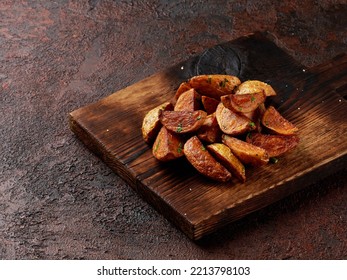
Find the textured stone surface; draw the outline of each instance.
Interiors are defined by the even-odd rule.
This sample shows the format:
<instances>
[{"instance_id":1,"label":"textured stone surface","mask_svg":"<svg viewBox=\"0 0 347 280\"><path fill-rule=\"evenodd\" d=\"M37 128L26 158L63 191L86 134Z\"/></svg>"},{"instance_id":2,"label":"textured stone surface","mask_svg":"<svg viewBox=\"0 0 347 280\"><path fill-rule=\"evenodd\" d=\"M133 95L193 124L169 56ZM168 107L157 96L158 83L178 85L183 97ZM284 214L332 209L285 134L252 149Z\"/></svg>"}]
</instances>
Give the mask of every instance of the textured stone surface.
<instances>
[{"instance_id":1,"label":"textured stone surface","mask_svg":"<svg viewBox=\"0 0 347 280\"><path fill-rule=\"evenodd\" d=\"M268 30L277 37L281 45L306 66L312 66L326 61L347 49L347 5L345 1L285 1L275 4L268 0L262 1L129 1L68 0L58 1L5 0L0 2L0 137L1 147L0 174L0 259L238 259L347 259L346 223L347 217L346 204L347 198L345 170L331 176L318 183L267 208L251 215L196 243L192 242L143 201L115 174L76 139L67 126L67 114L71 111L105 96L165 68L188 58L216 44L259 30Z\"/></svg>"}]
</instances>

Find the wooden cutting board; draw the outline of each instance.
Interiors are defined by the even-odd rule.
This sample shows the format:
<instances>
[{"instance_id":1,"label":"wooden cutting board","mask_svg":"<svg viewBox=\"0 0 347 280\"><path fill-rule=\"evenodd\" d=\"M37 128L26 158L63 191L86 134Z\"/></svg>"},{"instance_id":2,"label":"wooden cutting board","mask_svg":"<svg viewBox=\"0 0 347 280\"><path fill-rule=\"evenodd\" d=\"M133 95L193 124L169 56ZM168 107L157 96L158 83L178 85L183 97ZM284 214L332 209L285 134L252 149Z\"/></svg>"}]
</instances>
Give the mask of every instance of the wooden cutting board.
<instances>
[{"instance_id":1,"label":"wooden cutting board","mask_svg":"<svg viewBox=\"0 0 347 280\"><path fill-rule=\"evenodd\" d=\"M82 142L130 185L139 194L159 212L175 224L192 239L196 240L247 214L264 207L346 166L347 158L347 124L346 120L347 106L346 100L347 90L347 55L343 54L324 64L308 69L293 59L287 52L276 45L276 40L269 34L255 33L206 50L200 55L147 78L94 103L71 112L69 118L71 129ZM256 79L267 82L273 86L278 94L271 102L284 116L298 126L301 142L295 150L281 158L277 164L272 164L259 168L247 168L247 183L240 183L236 179L226 183L216 183L200 175L183 159L168 163L160 163L152 156L151 149L142 139L141 128L143 117L152 108L171 99L180 83L193 75L224 73L238 76L241 80Z\"/></svg>"}]
</instances>

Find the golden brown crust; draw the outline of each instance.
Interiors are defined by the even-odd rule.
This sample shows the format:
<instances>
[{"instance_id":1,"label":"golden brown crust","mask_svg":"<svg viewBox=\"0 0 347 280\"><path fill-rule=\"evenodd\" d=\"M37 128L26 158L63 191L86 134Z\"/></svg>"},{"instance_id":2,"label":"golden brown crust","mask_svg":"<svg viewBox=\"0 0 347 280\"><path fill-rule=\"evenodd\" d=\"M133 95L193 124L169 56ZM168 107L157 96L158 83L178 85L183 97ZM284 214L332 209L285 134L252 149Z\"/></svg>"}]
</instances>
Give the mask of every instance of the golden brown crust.
<instances>
[{"instance_id":1,"label":"golden brown crust","mask_svg":"<svg viewBox=\"0 0 347 280\"><path fill-rule=\"evenodd\" d=\"M159 118L162 124L169 130L175 133L181 134L186 133L195 132L203 125L205 117L207 116L207 112L200 110L191 112L189 111L163 111L159 114Z\"/></svg>"},{"instance_id":2,"label":"golden brown crust","mask_svg":"<svg viewBox=\"0 0 347 280\"><path fill-rule=\"evenodd\" d=\"M242 94L238 95L234 94L226 95L221 97L221 100L225 107L235 112L240 113L249 113L254 111L258 108L260 104L264 103L266 98L264 91L259 91L261 92L257 92L250 94Z\"/></svg>"},{"instance_id":3,"label":"golden brown crust","mask_svg":"<svg viewBox=\"0 0 347 280\"><path fill-rule=\"evenodd\" d=\"M193 136L185 143L184 148L184 152L188 160L192 165L195 169L205 176L216 181L225 182L231 179L231 173L212 156L203 145L199 139L195 136Z\"/></svg>"},{"instance_id":4,"label":"golden brown crust","mask_svg":"<svg viewBox=\"0 0 347 280\"><path fill-rule=\"evenodd\" d=\"M197 90L199 94L203 95L220 100L220 97L227 94L231 94L235 87L241 83L238 77L228 75L198 75L200 76L195 76L191 78L188 82L191 87Z\"/></svg>"},{"instance_id":5,"label":"golden brown crust","mask_svg":"<svg viewBox=\"0 0 347 280\"><path fill-rule=\"evenodd\" d=\"M166 102L162 104L149 111L145 116L143 120L142 127L142 135L144 140L148 143L152 143L155 139L162 125L159 119L159 115L161 110L172 110L172 106L170 102Z\"/></svg>"},{"instance_id":6,"label":"golden brown crust","mask_svg":"<svg viewBox=\"0 0 347 280\"><path fill-rule=\"evenodd\" d=\"M184 154L183 149L184 143L182 139L177 135L169 131L164 127L162 127L153 145L152 150L154 157L161 161L168 161L176 159L183 156Z\"/></svg>"},{"instance_id":7,"label":"golden brown crust","mask_svg":"<svg viewBox=\"0 0 347 280\"><path fill-rule=\"evenodd\" d=\"M151 110L144 118L142 128L143 139L149 143L155 140L152 150L154 156L161 161L173 160L184 155L200 173L214 180L225 182L233 175L244 183L246 179L244 163L256 166L260 166L268 163L270 157L276 157L292 149L298 145L299 139L295 133L298 129L291 123L280 115L272 106L265 108L265 98L276 94L271 86L263 82L255 80L241 83L237 77L226 75L202 75L192 77L188 81L181 83L174 97L168 102ZM268 131L269 135L259 134L263 131ZM208 145L206 150L204 143ZM246 141L239 140L246 138ZM185 139L189 139L185 144Z\"/></svg>"},{"instance_id":8,"label":"golden brown crust","mask_svg":"<svg viewBox=\"0 0 347 280\"><path fill-rule=\"evenodd\" d=\"M182 93L177 100L176 105L175 103L174 111L194 111L199 110L201 106L200 105L201 96L193 89L189 89L188 91Z\"/></svg>"},{"instance_id":9,"label":"golden brown crust","mask_svg":"<svg viewBox=\"0 0 347 280\"><path fill-rule=\"evenodd\" d=\"M265 149L261 148L246 142L230 136L224 134L223 136L222 134L222 142L228 146L231 150L234 155L237 156L240 161L245 164L250 164L254 166L260 166L268 163L269 159L268 153Z\"/></svg>"},{"instance_id":10,"label":"golden brown crust","mask_svg":"<svg viewBox=\"0 0 347 280\"><path fill-rule=\"evenodd\" d=\"M273 132L279 134L286 135L290 135L295 134L298 130L298 128L293 124L283 117L273 106L269 106L266 110L262 118L262 124Z\"/></svg>"},{"instance_id":11,"label":"golden brown crust","mask_svg":"<svg viewBox=\"0 0 347 280\"><path fill-rule=\"evenodd\" d=\"M293 149L298 145L299 141L299 137L296 135L272 135L266 134L268 135L257 133L250 133L246 139L247 142L259 147L265 149L270 157L276 157L280 156L289 151Z\"/></svg>"},{"instance_id":12,"label":"golden brown crust","mask_svg":"<svg viewBox=\"0 0 347 280\"><path fill-rule=\"evenodd\" d=\"M235 93L235 94L239 95L240 94L249 94L261 91L263 90L264 91L266 96L275 96L276 94L275 90L268 84L261 81L255 80L249 80L242 83L236 88Z\"/></svg>"},{"instance_id":13,"label":"golden brown crust","mask_svg":"<svg viewBox=\"0 0 347 280\"><path fill-rule=\"evenodd\" d=\"M206 96L202 96L201 99L203 105L205 110L206 111L208 115L213 114L215 112L218 105L220 101L216 99Z\"/></svg>"},{"instance_id":14,"label":"golden brown crust","mask_svg":"<svg viewBox=\"0 0 347 280\"><path fill-rule=\"evenodd\" d=\"M242 182L245 182L246 180L245 168L241 161L232 153L230 148L224 144L220 143L214 143L207 146L209 152L225 167L235 176Z\"/></svg>"},{"instance_id":15,"label":"golden brown crust","mask_svg":"<svg viewBox=\"0 0 347 280\"><path fill-rule=\"evenodd\" d=\"M192 88L189 84L188 82L182 82L176 92L175 96L175 100L178 100L179 96L183 93L187 91Z\"/></svg>"},{"instance_id":16,"label":"golden brown crust","mask_svg":"<svg viewBox=\"0 0 347 280\"><path fill-rule=\"evenodd\" d=\"M239 135L252 130L256 128L255 123L251 121L251 120L244 116L236 113L229 109L224 106L223 103L220 103L217 108L216 113L217 122L218 122L220 128L225 134L232 135Z\"/></svg>"}]
</instances>

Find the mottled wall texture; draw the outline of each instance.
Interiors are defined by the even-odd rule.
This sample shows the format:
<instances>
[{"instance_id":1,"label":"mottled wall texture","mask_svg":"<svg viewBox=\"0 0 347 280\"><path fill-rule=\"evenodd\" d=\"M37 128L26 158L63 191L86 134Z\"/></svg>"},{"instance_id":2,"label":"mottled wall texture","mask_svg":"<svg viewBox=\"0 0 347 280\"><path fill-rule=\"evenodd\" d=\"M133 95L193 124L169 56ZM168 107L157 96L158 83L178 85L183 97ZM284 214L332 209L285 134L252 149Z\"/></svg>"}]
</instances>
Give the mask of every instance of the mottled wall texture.
<instances>
[{"instance_id":1,"label":"mottled wall texture","mask_svg":"<svg viewBox=\"0 0 347 280\"><path fill-rule=\"evenodd\" d=\"M308 67L325 62L347 49L347 1L321 0L265 1L194 1L68 0L56 1L6 0L0 2L0 253L1 259L250 259L334 259L347 258L346 231L347 218L346 205L347 198L345 170L326 179L265 209L251 215L196 243L190 240L142 200L113 172L78 141L68 128L67 115L70 111L97 100L194 55L213 45L259 30L272 32L280 45L296 59Z\"/></svg>"}]
</instances>

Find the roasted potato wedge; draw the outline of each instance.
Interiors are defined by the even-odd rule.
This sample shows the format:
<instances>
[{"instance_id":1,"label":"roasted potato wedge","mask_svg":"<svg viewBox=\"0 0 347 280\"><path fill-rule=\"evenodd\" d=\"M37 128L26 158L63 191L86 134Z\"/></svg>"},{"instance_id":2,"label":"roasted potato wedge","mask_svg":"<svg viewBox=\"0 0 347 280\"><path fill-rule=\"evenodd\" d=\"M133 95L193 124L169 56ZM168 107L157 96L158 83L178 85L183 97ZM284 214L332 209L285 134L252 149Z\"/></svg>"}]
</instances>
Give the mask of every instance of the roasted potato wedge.
<instances>
[{"instance_id":1,"label":"roasted potato wedge","mask_svg":"<svg viewBox=\"0 0 347 280\"><path fill-rule=\"evenodd\" d=\"M269 160L269 156L266 150L246 142L230 136L226 134L222 135L222 142L229 147L234 155L237 156L240 161L245 164L250 164L254 166L259 166L267 164Z\"/></svg>"},{"instance_id":2,"label":"roasted potato wedge","mask_svg":"<svg viewBox=\"0 0 347 280\"><path fill-rule=\"evenodd\" d=\"M273 106L269 106L266 110L262 118L262 124L267 128L273 132L279 134L286 135L290 135L295 134L298 130L298 128L293 124L282 116Z\"/></svg>"},{"instance_id":3,"label":"roasted potato wedge","mask_svg":"<svg viewBox=\"0 0 347 280\"><path fill-rule=\"evenodd\" d=\"M218 122L220 128L225 134L232 135L239 135L244 133L255 129L256 127L255 123L251 121L251 120L244 116L236 113L229 109L224 106L223 103L220 103L217 108L216 113L217 122Z\"/></svg>"},{"instance_id":4,"label":"roasted potato wedge","mask_svg":"<svg viewBox=\"0 0 347 280\"><path fill-rule=\"evenodd\" d=\"M236 177L243 182L247 181L246 180L245 168L241 161L232 153L230 148L224 144L220 143L214 143L207 146L208 151L225 167Z\"/></svg>"},{"instance_id":5,"label":"roasted potato wedge","mask_svg":"<svg viewBox=\"0 0 347 280\"><path fill-rule=\"evenodd\" d=\"M201 98L203 106L208 115L213 114L215 112L217 107L220 102L219 100L206 96L202 96Z\"/></svg>"},{"instance_id":6,"label":"roasted potato wedge","mask_svg":"<svg viewBox=\"0 0 347 280\"><path fill-rule=\"evenodd\" d=\"M174 111L195 111L200 109L201 105L201 97L194 89L190 89L187 91L182 93L177 100L175 105L174 107Z\"/></svg>"},{"instance_id":7,"label":"roasted potato wedge","mask_svg":"<svg viewBox=\"0 0 347 280\"><path fill-rule=\"evenodd\" d=\"M152 150L154 157L161 161L165 161L164 162L176 159L182 157L184 154L183 150L184 144L183 140L176 134L171 132L164 127L163 126L160 130L158 135L153 145Z\"/></svg>"},{"instance_id":8,"label":"roasted potato wedge","mask_svg":"<svg viewBox=\"0 0 347 280\"><path fill-rule=\"evenodd\" d=\"M225 107L235 112L240 113L249 113L254 111L258 108L260 104L264 103L266 98L264 91L254 92L256 93L246 94L231 94L222 96L221 99L222 102Z\"/></svg>"},{"instance_id":9,"label":"roasted potato wedge","mask_svg":"<svg viewBox=\"0 0 347 280\"><path fill-rule=\"evenodd\" d=\"M195 76L191 78L188 82L191 87L197 90L199 94L203 95L220 100L220 97L227 94L231 94L234 88L242 82L237 77L229 75L198 75L200 76Z\"/></svg>"},{"instance_id":10,"label":"roasted potato wedge","mask_svg":"<svg viewBox=\"0 0 347 280\"><path fill-rule=\"evenodd\" d=\"M225 182L231 179L232 176L230 172L211 155L197 137L198 136L193 136L185 143L184 148L184 153L186 157L195 169L205 176L216 181Z\"/></svg>"},{"instance_id":11,"label":"roasted potato wedge","mask_svg":"<svg viewBox=\"0 0 347 280\"><path fill-rule=\"evenodd\" d=\"M212 114L207 116L204 121L203 125L198 129L197 134L196 134L199 139L205 142L210 143L218 142L221 138L222 132L219 127L216 117L215 113Z\"/></svg>"},{"instance_id":12,"label":"roasted potato wedge","mask_svg":"<svg viewBox=\"0 0 347 280\"><path fill-rule=\"evenodd\" d=\"M143 138L147 143L151 143L154 141L158 134L161 127L162 126L160 121L159 118L160 111L165 110L172 110L172 106L170 102L166 102L162 104L149 111L145 116L143 120L142 127L142 134Z\"/></svg>"},{"instance_id":13,"label":"roasted potato wedge","mask_svg":"<svg viewBox=\"0 0 347 280\"><path fill-rule=\"evenodd\" d=\"M189 84L188 82L182 82L176 91L175 95L175 99L178 100L179 96L183 93L187 91L192 88Z\"/></svg>"},{"instance_id":14,"label":"roasted potato wedge","mask_svg":"<svg viewBox=\"0 0 347 280\"><path fill-rule=\"evenodd\" d=\"M235 93L235 94L239 95L240 94L250 94L261 91L264 91L265 95L268 96L275 96L276 94L275 90L268 84L264 82L256 80L249 80L242 83L236 88Z\"/></svg>"},{"instance_id":15,"label":"roasted potato wedge","mask_svg":"<svg viewBox=\"0 0 347 280\"><path fill-rule=\"evenodd\" d=\"M299 137L296 135L274 135L255 133L249 133L247 136L246 141L251 144L262 148L266 150L270 158L271 157L276 157L280 156L289 151L293 149L298 145L299 141Z\"/></svg>"},{"instance_id":16,"label":"roasted potato wedge","mask_svg":"<svg viewBox=\"0 0 347 280\"><path fill-rule=\"evenodd\" d=\"M180 134L197 131L203 124L207 114L206 112L201 110L191 112L189 111L163 111L159 114L159 118L162 124L169 130L176 133Z\"/></svg>"}]
</instances>

